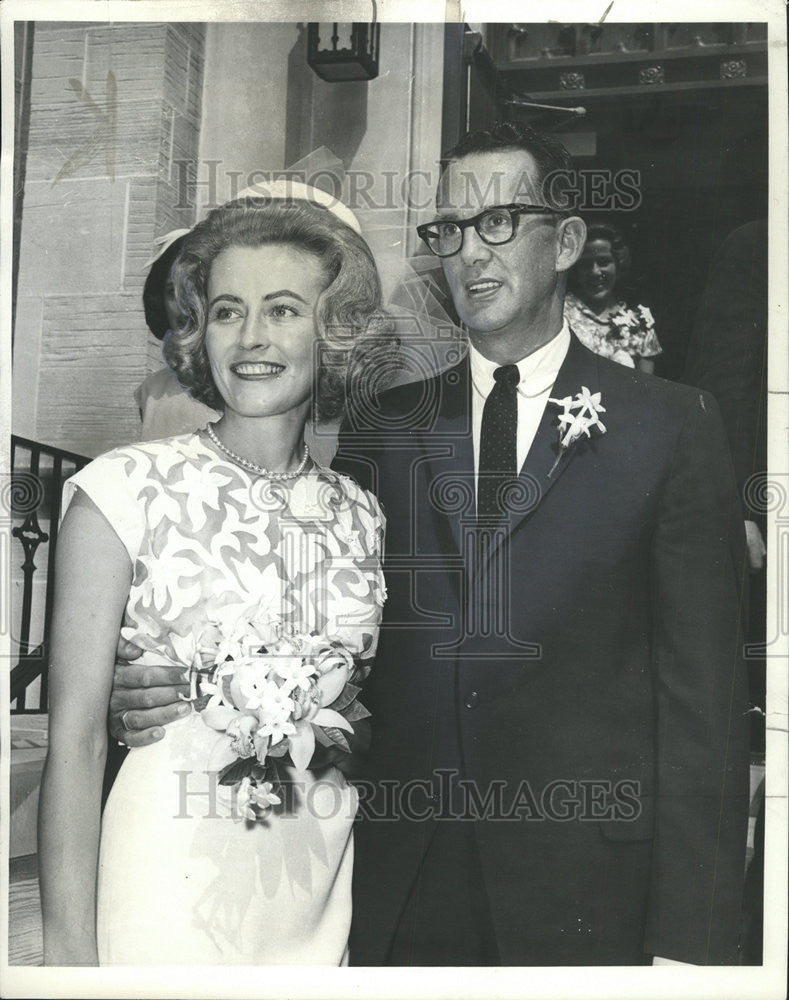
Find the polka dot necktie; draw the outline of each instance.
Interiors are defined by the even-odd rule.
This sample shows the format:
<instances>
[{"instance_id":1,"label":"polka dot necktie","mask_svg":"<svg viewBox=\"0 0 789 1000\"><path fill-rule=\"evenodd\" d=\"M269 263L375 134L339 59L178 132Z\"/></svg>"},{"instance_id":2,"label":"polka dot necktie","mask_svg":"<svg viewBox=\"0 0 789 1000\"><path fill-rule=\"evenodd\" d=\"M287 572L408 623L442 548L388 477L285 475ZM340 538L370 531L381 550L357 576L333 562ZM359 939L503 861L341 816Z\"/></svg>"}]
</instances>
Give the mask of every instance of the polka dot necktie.
<instances>
[{"instance_id":1,"label":"polka dot necktie","mask_svg":"<svg viewBox=\"0 0 789 1000\"><path fill-rule=\"evenodd\" d=\"M507 484L514 481L517 475L517 387L520 377L517 365L511 364L497 368L493 374L495 384L484 404L481 428L477 497L477 518L499 517L502 513L501 496Z\"/></svg>"}]
</instances>

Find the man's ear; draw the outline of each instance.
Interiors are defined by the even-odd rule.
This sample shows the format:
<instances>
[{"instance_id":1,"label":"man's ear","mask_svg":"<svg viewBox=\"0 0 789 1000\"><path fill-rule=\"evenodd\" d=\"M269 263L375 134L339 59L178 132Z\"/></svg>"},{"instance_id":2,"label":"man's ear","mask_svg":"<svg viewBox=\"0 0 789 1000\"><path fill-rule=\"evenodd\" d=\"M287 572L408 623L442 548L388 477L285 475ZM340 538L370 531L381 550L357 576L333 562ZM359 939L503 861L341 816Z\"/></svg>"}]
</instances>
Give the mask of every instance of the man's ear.
<instances>
[{"instance_id":1,"label":"man's ear","mask_svg":"<svg viewBox=\"0 0 789 1000\"><path fill-rule=\"evenodd\" d=\"M560 220L556 230L557 240L556 272L566 272L574 265L582 253L585 243L587 230L584 222L580 217L575 216Z\"/></svg>"}]
</instances>

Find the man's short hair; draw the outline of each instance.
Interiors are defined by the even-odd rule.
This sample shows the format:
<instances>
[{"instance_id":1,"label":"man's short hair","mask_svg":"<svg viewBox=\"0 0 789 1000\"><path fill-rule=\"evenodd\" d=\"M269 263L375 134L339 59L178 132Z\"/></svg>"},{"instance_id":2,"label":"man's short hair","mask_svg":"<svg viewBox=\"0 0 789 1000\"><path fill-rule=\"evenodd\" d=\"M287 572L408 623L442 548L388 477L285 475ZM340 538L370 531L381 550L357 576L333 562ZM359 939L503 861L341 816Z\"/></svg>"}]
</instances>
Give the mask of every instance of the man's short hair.
<instances>
[{"instance_id":1,"label":"man's short hair","mask_svg":"<svg viewBox=\"0 0 789 1000\"><path fill-rule=\"evenodd\" d=\"M554 171L573 171L572 158L564 145L552 136L540 132L525 124L506 121L495 124L489 131L483 130L472 131L463 136L459 142L442 157L441 170L442 175L450 163L470 154L500 151L520 150L528 153L535 159L538 169L541 184Z\"/></svg>"}]
</instances>

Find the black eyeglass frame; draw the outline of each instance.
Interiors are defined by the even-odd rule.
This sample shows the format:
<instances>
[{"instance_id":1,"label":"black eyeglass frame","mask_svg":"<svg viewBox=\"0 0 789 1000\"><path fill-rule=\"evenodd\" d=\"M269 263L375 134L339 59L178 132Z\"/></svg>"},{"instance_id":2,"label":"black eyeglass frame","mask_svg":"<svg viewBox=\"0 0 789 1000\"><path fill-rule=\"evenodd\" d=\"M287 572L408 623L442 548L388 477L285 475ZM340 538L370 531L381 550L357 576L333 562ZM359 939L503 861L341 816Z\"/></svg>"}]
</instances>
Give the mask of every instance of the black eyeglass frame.
<instances>
[{"instance_id":1,"label":"black eyeglass frame","mask_svg":"<svg viewBox=\"0 0 789 1000\"><path fill-rule=\"evenodd\" d=\"M439 219L416 227L417 234L421 238L432 254L442 259L453 256L460 252L463 246L464 232L469 227L473 226L481 240L488 245L495 246L505 245L513 240L517 234L519 218L523 214L534 215L566 215L566 212L548 207L519 203L512 203L507 205L489 206L473 217L464 220L452 219ZM488 238L480 231L479 223L482 218L490 213L505 210L511 214L512 232L505 240L495 241ZM460 231L460 243L457 249L447 254L438 253L430 244L428 240L428 234L432 227L448 223L455 225Z\"/></svg>"}]
</instances>

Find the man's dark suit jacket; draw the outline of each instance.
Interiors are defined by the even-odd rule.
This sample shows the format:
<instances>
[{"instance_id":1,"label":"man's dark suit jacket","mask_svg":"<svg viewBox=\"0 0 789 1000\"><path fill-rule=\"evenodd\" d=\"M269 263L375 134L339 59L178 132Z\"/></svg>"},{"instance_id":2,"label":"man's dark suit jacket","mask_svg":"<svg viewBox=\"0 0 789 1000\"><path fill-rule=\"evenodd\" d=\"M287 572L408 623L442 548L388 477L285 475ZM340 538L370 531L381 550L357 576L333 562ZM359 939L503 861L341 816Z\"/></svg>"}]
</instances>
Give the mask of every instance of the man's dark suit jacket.
<instances>
[{"instance_id":1,"label":"man's dark suit jacket","mask_svg":"<svg viewBox=\"0 0 789 1000\"><path fill-rule=\"evenodd\" d=\"M492 815L473 822L501 960L504 965L640 964L652 954L692 963L735 963L747 820L747 688L739 654L740 578L745 540L728 451L716 402L703 392L632 371L590 353L574 337L551 396L574 396L583 386L602 395L606 433L584 440L561 459L555 470L558 407L548 405L520 476L515 508L494 530L486 553L475 527L468 360L432 379L392 389L356 413L342 430L336 465L376 492L388 516L385 567L389 594L378 656L364 700L372 710L373 738L357 829L351 962L360 965L383 964L397 921L445 802L428 787L438 769L457 767L474 786L479 818L489 792Z\"/></svg>"}]
</instances>

